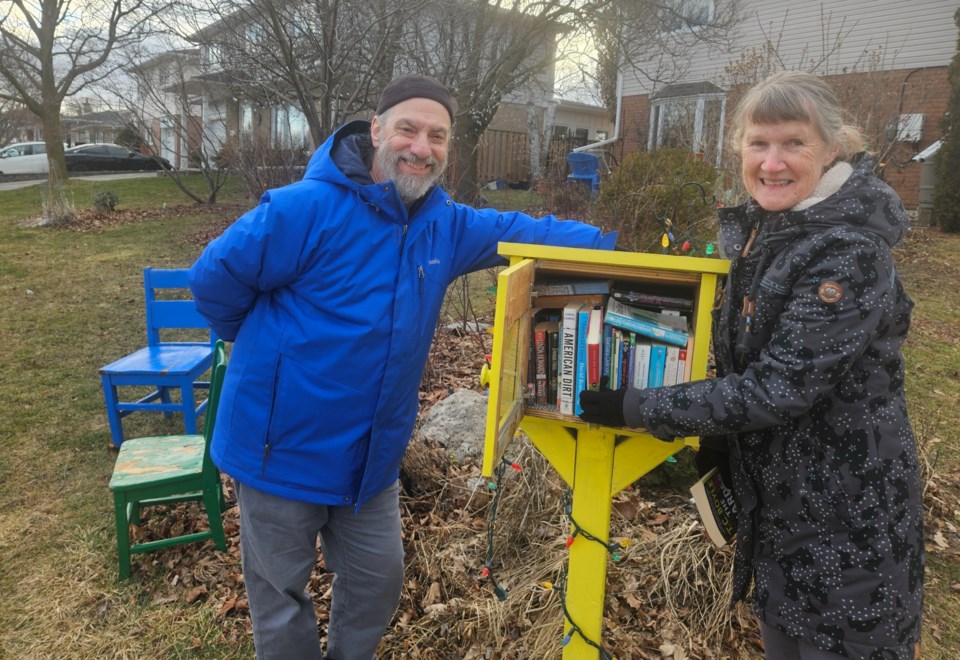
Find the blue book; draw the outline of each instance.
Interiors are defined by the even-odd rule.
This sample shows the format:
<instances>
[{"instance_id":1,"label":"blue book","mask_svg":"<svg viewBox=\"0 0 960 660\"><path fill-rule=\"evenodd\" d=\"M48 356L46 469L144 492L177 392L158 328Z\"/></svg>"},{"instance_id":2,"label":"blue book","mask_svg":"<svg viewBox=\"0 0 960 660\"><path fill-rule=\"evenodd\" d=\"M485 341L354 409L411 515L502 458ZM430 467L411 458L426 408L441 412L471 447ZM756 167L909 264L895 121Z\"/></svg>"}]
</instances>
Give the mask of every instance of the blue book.
<instances>
[{"instance_id":1,"label":"blue book","mask_svg":"<svg viewBox=\"0 0 960 660\"><path fill-rule=\"evenodd\" d=\"M630 308L611 298L608 302L607 311L604 317L605 322L625 330L631 331L646 337L685 348L688 340L687 333L666 324L662 324L640 315Z\"/></svg>"},{"instance_id":2,"label":"blue book","mask_svg":"<svg viewBox=\"0 0 960 660\"><path fill-rule=\"evenodd\" d=\"M578 311L577 331L576 358L576 375L574 391L574 414L579 415L582 411L579 400L579 393L587 388L587 334L589 323L590 311L589 307Z\"/></svg>"},{"instance_id":3,"label":"blue book","mask_svg":"<svg viewBox=\"0 0 960 660\"><path fill-rule=\"evenodd\" d=\"M591 294L609 294L611 281L592 279L547 279L535 281L531 288L534 295L543 296L582 295Z\"/></svg>"},{"instance_id":4,"label":"blue book","mask_svg":"<svg viewBox=\"0 0 960 660\"><path fill-rule=\"evenodd\" d=\"M648 385L650 387L659 387L663 385L663 380L666 357L666 345L652 345Z\"/></svg>"},{"instance_id":5,"label":"blue book","mask_svg":"<svg viewBox=\"0 0 960 660\"><path fill-rule=\"evenodd\" d=\"M601 376L606 376L609 384L612 343L612 326L604 324L602 342L602 355Z\"/></svg>"}]
</instances>

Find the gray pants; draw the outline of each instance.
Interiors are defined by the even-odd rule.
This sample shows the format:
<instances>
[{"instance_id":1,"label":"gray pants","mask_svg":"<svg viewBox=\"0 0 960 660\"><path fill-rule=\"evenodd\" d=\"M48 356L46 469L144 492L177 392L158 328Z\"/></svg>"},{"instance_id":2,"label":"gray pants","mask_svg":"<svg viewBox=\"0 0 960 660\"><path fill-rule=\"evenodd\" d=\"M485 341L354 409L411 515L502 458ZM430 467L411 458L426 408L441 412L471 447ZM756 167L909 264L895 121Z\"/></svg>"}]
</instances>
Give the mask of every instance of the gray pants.
<instances>
[{"instance_id":1,"label":"gray pants","mask_svg":"<svg viewBox=\"0 0 960 660\"><path fill-rule=\"evenodd\" d=\"M300 660L369 660L374 657L379 642L396 609L403 583L403 552L399 506L399 487L396 483L360 508L319 505L282 498L236 483L236 491L240 509L240 534L243 575L249 601L257 659ZM335 574L325 657L321 652L313 604L306 587L317 557L316 542L319 533L326 568Z\"/></svg>"}]
</instances>

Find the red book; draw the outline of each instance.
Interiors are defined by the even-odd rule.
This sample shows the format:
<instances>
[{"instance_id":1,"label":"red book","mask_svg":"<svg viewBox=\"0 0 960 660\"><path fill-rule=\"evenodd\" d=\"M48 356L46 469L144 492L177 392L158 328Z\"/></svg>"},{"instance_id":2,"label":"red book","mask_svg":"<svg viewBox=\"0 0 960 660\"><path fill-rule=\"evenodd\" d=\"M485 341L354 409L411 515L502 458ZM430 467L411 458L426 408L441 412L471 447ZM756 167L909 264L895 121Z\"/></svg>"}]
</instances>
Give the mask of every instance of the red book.
<instances>
[{"instance_id":1,"label":"red book","mask_svg":"<svg viewBox=\"0 0 960 660\"><path fill-rule=\"evenodd\" d=\"M601 363L601 348L603 325L603 314L601 306L595 306L590 312L587 334L587 389L598 391L600 387Z\"/></svg>"}]
</instances>

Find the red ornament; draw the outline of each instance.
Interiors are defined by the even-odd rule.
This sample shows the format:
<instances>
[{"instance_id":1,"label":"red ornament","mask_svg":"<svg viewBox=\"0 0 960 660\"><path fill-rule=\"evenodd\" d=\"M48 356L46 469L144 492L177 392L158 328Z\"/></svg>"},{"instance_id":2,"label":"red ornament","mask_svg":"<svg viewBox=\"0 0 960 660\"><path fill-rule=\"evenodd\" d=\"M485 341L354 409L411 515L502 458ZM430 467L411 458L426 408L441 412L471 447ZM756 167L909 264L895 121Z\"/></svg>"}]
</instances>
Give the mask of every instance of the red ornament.
<instances>
[{"instance_id":1,"label":"red ornament","mask_svg":"<svg viewBox=\"0 0 960 660\"><path fill-rule=\"evenodd\" d=\"M687 240L682 244L681 251L685 253L691 250L692 246L689 240Z\"/></svg>"}]
</instances>

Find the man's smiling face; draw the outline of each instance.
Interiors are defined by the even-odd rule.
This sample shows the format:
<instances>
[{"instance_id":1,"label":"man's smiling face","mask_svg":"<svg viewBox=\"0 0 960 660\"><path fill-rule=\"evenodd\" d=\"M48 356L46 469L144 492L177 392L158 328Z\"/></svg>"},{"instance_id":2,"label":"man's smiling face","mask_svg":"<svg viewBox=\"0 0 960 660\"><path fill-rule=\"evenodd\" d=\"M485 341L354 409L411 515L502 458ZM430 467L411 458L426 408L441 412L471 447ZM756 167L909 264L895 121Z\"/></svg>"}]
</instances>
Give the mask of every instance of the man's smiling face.
<instances>
[{"instance_id":1,"label":"man's smiling face","mask_svg":"<svg viewBox=\"0 0 960 660\"><path fill-rule=\"evenodd\" d=\"M446 166L451 127L451 119L445 107L436 101L424 98L411 98L395 105L381 115L373 118L371 125L371 137L376 150L371 173L374 181L380 183L392 180L404 202L409 203L423 196L442 174Z\"/></svg>"},{"instance_id":2,"label":"man's smiling face","mask_svg":"<svg viewBox=\"0 0 960 660\"><path fill-rule=\"evenodd\" d=\"M741 153L742 157L742 176L746 189L762 208L771 211L788 210L811 195L826 168L833 162L839 151L838 146L829 147L811 123L797 121L788 121L780 123L748 124L743 134Z\"/></svg>"}]
</instances>

